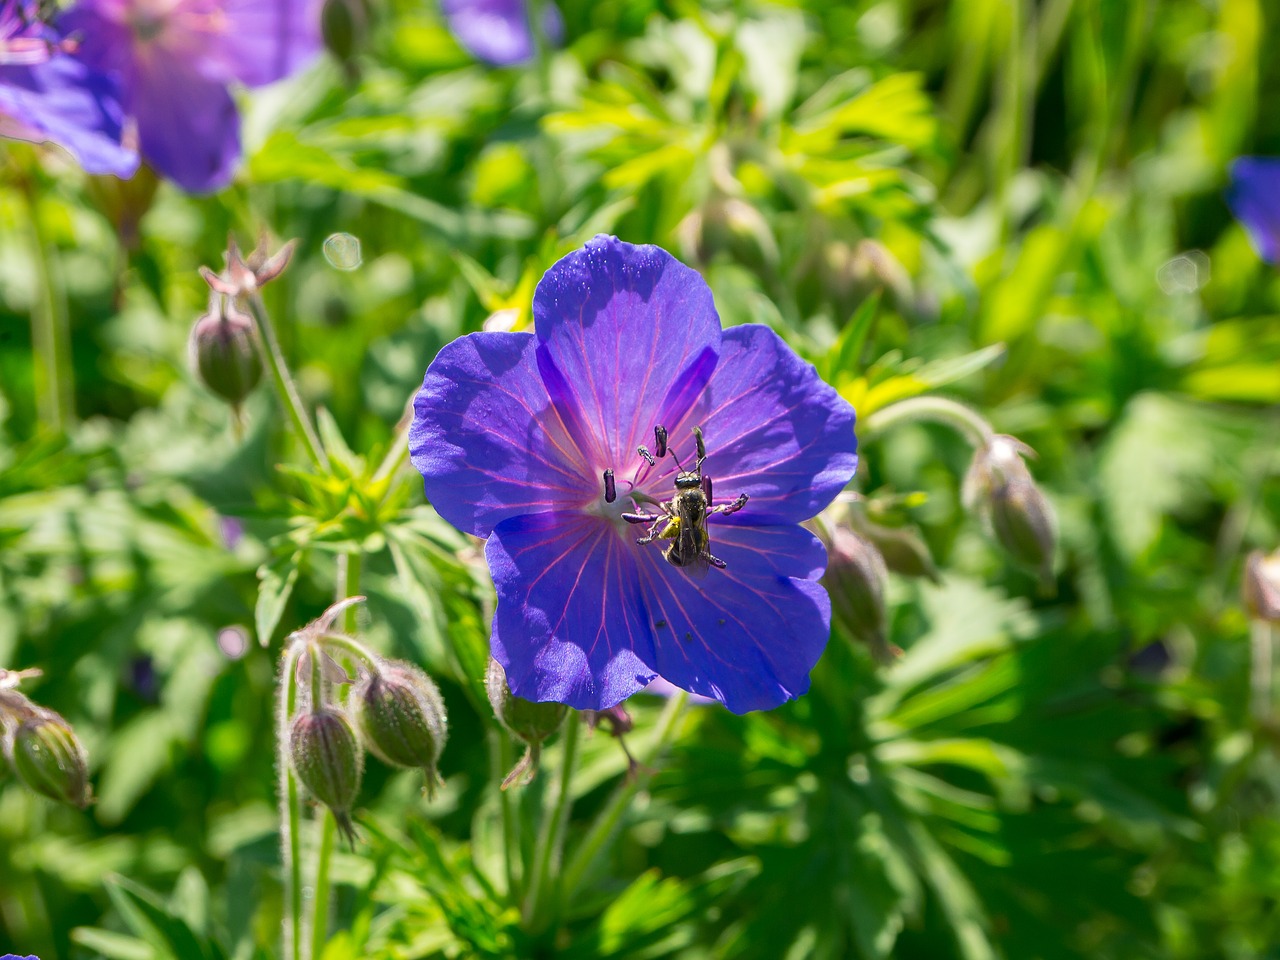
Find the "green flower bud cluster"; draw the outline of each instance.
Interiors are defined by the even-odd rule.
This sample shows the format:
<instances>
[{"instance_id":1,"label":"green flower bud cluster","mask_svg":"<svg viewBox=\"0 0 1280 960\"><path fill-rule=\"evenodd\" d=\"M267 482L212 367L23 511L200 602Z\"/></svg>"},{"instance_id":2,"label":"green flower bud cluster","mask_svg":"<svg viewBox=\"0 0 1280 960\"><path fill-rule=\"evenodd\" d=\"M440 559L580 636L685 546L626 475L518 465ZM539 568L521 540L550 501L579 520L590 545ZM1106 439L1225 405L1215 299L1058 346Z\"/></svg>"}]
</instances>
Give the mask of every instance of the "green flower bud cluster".
<instances>
[{"instance_id":1,"label":"green flower bud cluster","mask_svg":"<svg viewBox=\"0 0 1280 960\"><path fill-rule=\"evenodd\" d=\"M963 497L965 504L979 514L995 539L1019 564L1037 572L1044 584L1051 583L1056 540L1055 523L1051 507L1027 468L1024 457L1035 455L1031 449L1013 437L996 435L977 450L964 480Z\"/></svg>"},{"instance_id":2,"label":"green flower bud cluster","mask_svg":"<svg viewBox=\"0 0 1280 960\"><path fill-rule=\"evenodd\" d=\"M290 720L288 750L290 763L298 779L312 797L329 808L350 843L355 837L350 813L357 799L363 774L366 749L389 766L423 769L429 798L443 782L436 767L447 738L447 719L440 691L424 671L412 664L366 655L362 675L343 704L332 702L327 692L330 682L347 682L346 674L319 648L323 638L299 658L300 671L310 681L311 701Z\"/></svg>"},{"instance_id":3,"label":"green flower bud cluster","mask_svg":"<svg viewBox=\"0 0 1280 960\"><path fill-rule=\"evenodd\" d=\"M31 671L21 674L0 670L0 728L3 732L3 751L15 776L24 786L48 798L82 809L91 802L87 756L73 729L61 715L34 703L14 689L19 678L39 672Z\"/></svg>"},{"instance_id":4,"label":"green flower bud cluster","mask_svg":"<svg viewBox=\"0 0 1280 960\"><path fill-rule=\"evenodd\" d=\"M501 786L504 790L515 784L528 784L536 774L543 742L561 728L568 713L568 706L555 702L534 702L514 695L507 682L504 669L495 659L490 658L486 674L486 690L489 701L500 724L517 739L526 744L526 753L504 780Z\"/></svg>"}]
</instances>

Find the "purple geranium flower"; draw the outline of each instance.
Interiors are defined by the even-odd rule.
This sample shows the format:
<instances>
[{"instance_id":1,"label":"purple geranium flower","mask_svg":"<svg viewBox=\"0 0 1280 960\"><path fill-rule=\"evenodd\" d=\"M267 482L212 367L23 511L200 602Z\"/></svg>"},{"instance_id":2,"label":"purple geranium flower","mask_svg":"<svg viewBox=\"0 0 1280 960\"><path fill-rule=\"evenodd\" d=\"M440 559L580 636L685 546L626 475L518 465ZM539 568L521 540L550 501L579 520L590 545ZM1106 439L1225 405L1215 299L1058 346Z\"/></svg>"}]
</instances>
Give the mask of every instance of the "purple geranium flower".
<instances>
[{"instance_id":1,"label":"purple geranium flower","mask_svg":"<svg viewBox=\"0 0 1280 960\"><path fill-rule=\"evenodd\" d=\"M462 46L475 57L500 66L510 66L527 62L533 58L536 51L528 0L441 0L441 6L451 31ZM546 4L543 17L544 35L553 42L559 42L563 35L563 22L559 10L552 4Z\"/></svg>"},{"instance_id":2,"label":"purple geranium flower","mask_svg":"<svg viewBox=\"0 0 1280 960\"><path fill-rule=\"evenodd\" d=\"M141 153L156 170L190 192L208 192L227 185L240 155L239 116L227 85L236 82L257 87L283 78L318 53L321 47L318 0L83 0L63 17L62 27L80 39L80 54L89 65L120 78L127 114L136 124Z\"/></svg>"},{"instance_id":3,"label":"purple geranium flower","mask_svg":"<svg viewBox=\"0 0 1280 960\"><path fill-rule=\"evenodd\" d=\"M1280 158L1241 157L1231 165L1231 183L1226 194L1226 200L1235 216L1243 223L1259 256L1271 264L1280 263Z\"/></svg>"},{"instance_id":4,"label":"purple geranium flower","mask_svg":"<svg viewBox=\"0 0 1280 960\"><path fill-rule=\"evenodd\" d=\"M65 148L87 172L131 176L139 164L137 153L123 145L123 114L118 87L112 79L94 71L65 53L66 39L38 19L34 0L0 0L0 136L36 142L52 141Z\"/></svg>"},{"instance_id":5,"label":"purple geranium flower","mask_svg":"<svg viewBox=\"0 0 1280 960\"><path fill-rule=\"evenodd\" d=\"M431 363L416 402L409 449L439 515L467 533L487 538L486 554L498 593L491 647L515 693L530 700L558 700L580 709L606 709L661 675L681 688L719 700L736 712L769 708L803 693L829 635L830 602L818 579L825 570L825 550L799 523L820 511L850 480L857 464L853 409L768 327L747 324L722 331L709 288L698 274L655 246L634 246L603 235L555 264L540 281L534 296L535 333L479 332L452 341ZM638 535L663 530L665 519L634 526L623 513L661 515L681 468L695 473L695 426L706 436L702 474L714 480L708 547L720 563L702 577L663 558L675 538L637 544ZM667 453L654 433L665 427ZM653 450L648 459L636 452L642 443Z\"/></svg>"}]
</instances>

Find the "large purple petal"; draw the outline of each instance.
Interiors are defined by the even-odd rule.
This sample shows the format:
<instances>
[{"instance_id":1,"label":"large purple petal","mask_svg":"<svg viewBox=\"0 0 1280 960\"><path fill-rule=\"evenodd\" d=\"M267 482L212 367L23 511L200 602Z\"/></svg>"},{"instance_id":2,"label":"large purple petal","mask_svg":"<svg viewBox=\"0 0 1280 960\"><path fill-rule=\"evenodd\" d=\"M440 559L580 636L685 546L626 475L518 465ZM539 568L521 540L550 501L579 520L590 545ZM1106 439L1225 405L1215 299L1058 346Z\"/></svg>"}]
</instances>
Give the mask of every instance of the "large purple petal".
<instances>
[{"instance_id":1,"label":"large purple petal","mask_svg":"<svg viewBox=\"0 0 1280 960\"><path fill-rule=\"evenodd\" d=\"M816 537L797 525L755 526L711 522L711 552L727 563L725 570L712 569L700 580L666 562L658 549L644 547L638 563L645 606L657 634L655 660L648 660L660 675L683 689L719 700L736 713L772 708L809 690L809 673L823 652L830 634L830 601L824 588L816 580L825 571L826 551Z\"/></svg>"},{"instance_id":2,"label":"large purple petal","mask_svg":"<svg viewBox=\"0 0 1280 960\"><path fill-rule=\"evenodd\" d=\"M749 324L724 330L718 366L697 404L680 424L671 424L671 443L681 458L692 451L691 425L702 426L708 454L702 471L712 478L716 502L725 502L744 492L751 497L746 508L733 517L736 522L755 524L794 523L815 516L849 483L857 467L854 409L774 332L763 325ZM647 486L650 492L668 490L675 462L665 462Z\"/></svg>"},{"instance_id":3,"label":"large purple petal","mask_svg":"<svg viewBox=\"0 0 1280 960\"><path fill-rule=\"evenodd\" d=\"M485 548L498 596L492 636L492 654L503 666L513 693L530 700L555 700L580 709L606 709L653 681L653 632L642 603L635 545L607 520L578 513L543 513L509 518L496 527Z\"/></svg>"},{"instance_id":4,"label":"large purple petal","mask_svg":"<svg viewBox=\"0 0 1280 960\"><path fill-rule=\"evenodd\" d=\"M53 141L66 149L87 172L130 177L140 163L137 153L122 144L123 111L118 87L113 80L64 55L56 55L46 62L29 66L0 66L0 119L9 119L2 126L3 135L36 142Z\"/></svg>"},{"instance_id":5,"label":"large purple petal","mask_svg":"<svg viewBox=\"0 0 1280 960\"><path fill-rule=\"evenodd\" d=\"M1231 165L1231 183L1226 193L1226 200L1235 216L1243 223L1257 252L1261 258L1272 264L1280 264L1280 158L1242 157Z\"/></svg>"},{"instance_id":6,"label":"large purple petal","mask_svg":"<svg viewBox=\"0 0 1280 960\"><path fill-rule=\"evenodd\" d=\"M551 398L596 469L633 470L637 463L636 446L652 443L654 425L678 422L696 399L715 367L721 336L720 323L709 288L700 275L657 246L628 244L611 237L599 236L551 266L536 288L533 306L538 347L538 365Z\"/></svg>"},{"instance_id":7,"label":"large purple petal","mask_svg":"<svg viewBox=\"0 0 1280 960\"><path fill-rule=\"evenodd\" d=\"M576 508L601 496L602 479L587 472L579 449L569 440L551 404L536 368L534 335L526 333L481 332L464 336L445 346L431 363L414 404L415 416L410 432L411 461L424 476L426 495L440 515L459 529L484 538L504 519L522 514Z\"/></svg>"},{"instance_id":8,"label":"large purple petal","mask_svg":"<svg viewBox=\"0 0 1280 960\"><path fill-rule=\"evenodd\" d=\"M295 72L316 57L323 47L320 29L320 4L315 0L226 0L221 4L229 27L209 54L211 62L217 62L222 80L235 79L250 86L259 86L277 81Z\"/></svg>"},{"instance_id":9,"label":"large purple petal","mask_svg":"<svg viewBox=\"0 0 1280 960\"><path fill-rule=\"evenodd\" d=\"M202 76L181 61L157 54L139 61L137 70L129 83L129 110L136 118L142 155L157 171L190 193L206 193L229 184L240 156L239 117L235 104L225 86Z\"/></svg>"}]
</instances>

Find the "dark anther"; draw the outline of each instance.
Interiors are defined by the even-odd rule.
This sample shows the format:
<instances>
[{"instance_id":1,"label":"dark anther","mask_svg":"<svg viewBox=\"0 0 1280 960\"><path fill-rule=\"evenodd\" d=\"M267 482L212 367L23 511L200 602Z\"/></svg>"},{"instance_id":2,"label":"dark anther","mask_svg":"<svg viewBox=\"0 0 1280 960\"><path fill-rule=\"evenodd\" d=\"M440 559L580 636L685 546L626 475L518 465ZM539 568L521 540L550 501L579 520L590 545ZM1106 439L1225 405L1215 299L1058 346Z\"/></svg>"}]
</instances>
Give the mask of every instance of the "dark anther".
<instances>
[{"instance_id":1,"label":"dark anther","mask_svg":"<svg viewBox=\"0 0 1280 960\"><path fill-rule=\"evenodd\" d=\"M617 496L614 472L610 469L606 469L603 474L604 486L604 498L607 504L615 501Z\"/></svg>"},{"instance_id":2,"label":"dark anther","mask_svg":"<svg viewBox=\"0 0 1280 960\"><path fill-rule=\"evenodd\" d=\"M713 501L713 494L712 479L710 475L703 474L702 479L702 489L707 502L709 508Z\"/></svg>"},{"instance_id":3,"label":"dark anther","mask_svg":"<svg viewBox=\"0 0 1280 960\"><path fill-rule=\"evenodd\" d=\"M668 433L665 427L659 425L654 427L655 439L655 456L659 459L665 457L667 450Z\"/></svg>"}]
</instances>

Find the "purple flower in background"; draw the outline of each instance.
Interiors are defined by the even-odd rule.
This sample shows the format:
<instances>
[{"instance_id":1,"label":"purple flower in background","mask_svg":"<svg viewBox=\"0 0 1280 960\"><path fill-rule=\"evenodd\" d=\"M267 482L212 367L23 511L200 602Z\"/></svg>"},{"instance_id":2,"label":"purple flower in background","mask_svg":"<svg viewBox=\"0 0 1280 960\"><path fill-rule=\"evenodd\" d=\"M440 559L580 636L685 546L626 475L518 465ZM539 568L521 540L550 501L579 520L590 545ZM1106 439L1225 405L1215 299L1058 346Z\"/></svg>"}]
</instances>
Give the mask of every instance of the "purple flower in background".
<instances>
[{"instance_id":1,"label":"purple flower in background","mask_svg":"<svg viewBox=\"0 0 1280 960\"><path fill-rule=\"evenodd\" d=\"M1252 243L1261 258L1272 264L1280 264L1280 158L1242 157L1233 162L1230 170L1231 182L1226 193L1226 200L1233 213L1246 227Z\"/></svg>"},{"instance_id":2,"label":"purple flower in background","mask_svg":"<svg viewBox=\"0 0 1280 960\"><path fill-rule=\"evenodd\" d=\"M829 636L830 602L818 579L825 570L825 550L799 523L820 511L850 480L857 464L853 409L767 327L747 324L722 331L710 290L699 274L655 246L634 246L603 235L556 263L539 282L534 298L535 333L478 332L452 341L432 361L416 401L409 448L435 510L461 530L487 539L486 554L499 596L491 643L513 692L527 699L560 701L580 709L606 709L661 676L682 689L715 698L736 712L770 708L801 694ZM706 460L700 465L713 506L705 548L717 558L712 569L673 565L663 557L680 537L636 543L641 534L673 530L661 515L676 491L677 459L695 472L695 425L705 437ZM635 513L649 513L655 521L635 525Z\"/></svg>"},{"instance_id":3,"label":"purple flower in background","mask_svg":"<svg viewBox=\"0 0 1280 960\"><path fill-rule=\"evenodd\" d=\"M157 171L190 192L209 192L229 183L240 154L239 116L227 85L237 82L253 87L283 79L321 50L318 0L83 0L61 20L61 27L80 41L79 55L92 67L120 78L127 116L136 124L141 154Z\"/></svg>"},{"instance_id":4,"label":"purple flower in background","mask_svg":"<svg viewBox=\"0 0 1280 960\"><path fill-rule=\"evenodd\" d=\"M461 45L475 57L500 66L510 66L527 62L534 57L536 50L528 0L441 0L441 6L450 30ZM559 11L552 3L545 7L543 22L544 35L553 42L559 42L563 35L563 21Z\"/></svg>"},{"instance_id":5,"label":"purple flower in background","mask_svg":"<svg viewBox=\"0 0 1280 960\"><path fill-rule=\"evenodd\" d=\"M33 0L0 0L0 136L35 142L53 141L68 151L87 172L131 176L139 164L137 153L123 145L123 112L118 84L68 55L66 39L38 19Z\"/></svg>"}]
</instances>

